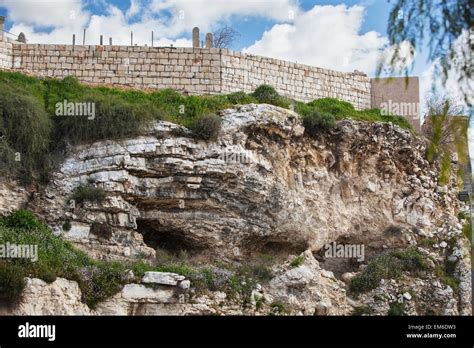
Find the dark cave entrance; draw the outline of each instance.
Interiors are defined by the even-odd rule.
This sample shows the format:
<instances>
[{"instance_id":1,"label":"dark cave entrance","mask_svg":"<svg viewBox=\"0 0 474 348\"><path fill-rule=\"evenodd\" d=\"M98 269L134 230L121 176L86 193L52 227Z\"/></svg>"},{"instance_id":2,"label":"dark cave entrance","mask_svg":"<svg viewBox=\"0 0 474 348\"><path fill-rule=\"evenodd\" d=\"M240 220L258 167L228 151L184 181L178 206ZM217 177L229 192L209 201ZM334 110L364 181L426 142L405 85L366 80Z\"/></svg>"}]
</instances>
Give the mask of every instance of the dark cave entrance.
<instances>
[{"instance_id":1,"label":"dark cave entrance","mask_svg":"<svg viewBox=\"0 0 474 348\"><path fill-rule=\"evenodd\" d=\"M144 243L148 246L156 250L159 249L164 250L173 255L177 255L182 252L195 253L200 251L201 247L193 241L186 237L184 231L177 229L171 229L161 225L158 221L150 220L137 220L137 230L143 237Z\"/></svg>"}]
</instances>

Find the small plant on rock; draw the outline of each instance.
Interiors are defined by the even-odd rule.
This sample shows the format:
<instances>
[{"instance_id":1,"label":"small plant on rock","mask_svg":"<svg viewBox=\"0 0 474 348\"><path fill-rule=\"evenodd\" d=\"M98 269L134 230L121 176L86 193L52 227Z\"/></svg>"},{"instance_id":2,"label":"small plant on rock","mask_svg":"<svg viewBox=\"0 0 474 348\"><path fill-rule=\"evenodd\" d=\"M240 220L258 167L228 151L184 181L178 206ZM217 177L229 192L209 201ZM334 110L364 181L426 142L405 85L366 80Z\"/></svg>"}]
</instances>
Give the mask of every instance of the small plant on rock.
<instances>
[{"instance_id":1,"label":"small plant on rock","mask_svg":"<svg viewBox=\"0 0 474 348\"><path fill-rule=\"evenodd\" d=\"M334 116L330 114L323 114L317 111L312 111L312 112L303 117L303 122L305 129L305 133L312 137L316 136L319 132L328 130L336 126L336 122Z\"/></svg>"},{"instance_id":2,"label":"small plant on rock","mask_svg":"<svg viewBox=\"0 0 474 348\"><path fill-rule=\"evenodd\" d=\"M290 264L291 267L295 268L301 266L304 262L305 258L304 255L300 255L296 257L295 257Z\"/></svg>"},{"instance_id":3,"label":"small plant on rock","mask_svg":"<svg viewBox=\"0 0 474 348\"><path fill-rule=\"evenodd\" d=\"M93 184L89 183L87 184L78 186L73 192L71 196L71 200L74 200L75 204L80 204L86 201L99 203L105 200L106 194L102 188L96 187Z\"/></svg>"},{"instance_id":4,"label":"small plant on rock","mask_svg":"<svg viewBox=\"0 0 474 348\"><path fill-rule=\"evenodd\" d=\"M213 113L209 115L203 116L197 119L194 124L190 127L192 131L194 138L202 140L210 141L214 141L217 139L219 132L221 128L221 118Z\"/></svg>"}]
</instances>

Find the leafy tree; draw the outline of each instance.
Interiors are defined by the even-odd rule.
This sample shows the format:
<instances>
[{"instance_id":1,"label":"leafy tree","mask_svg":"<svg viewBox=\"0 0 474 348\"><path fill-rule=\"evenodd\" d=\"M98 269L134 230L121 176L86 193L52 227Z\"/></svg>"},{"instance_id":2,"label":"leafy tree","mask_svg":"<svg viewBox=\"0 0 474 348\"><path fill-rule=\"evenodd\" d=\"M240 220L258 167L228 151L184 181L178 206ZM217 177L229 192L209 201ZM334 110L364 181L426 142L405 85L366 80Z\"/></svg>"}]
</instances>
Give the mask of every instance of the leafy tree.
<instances>
[{"instance_id":1,"label":"leafy tree","mask_svg":"<svg viewBox=\"0 0 474 348\"><path fill-rule=\"evenodd\" d=\"M395 0L390 13L387 32L391 45L395 45L395 49L390 59L389 69L392 73L396 69L397 64L404 61L402 46L402 42L409 42L414 50L418 50L427 42L429 49L428 61L439 62L436 67L443 83L447 80L449 74L455 73L458 78L458 82L467 104L471 106L473 101L472 92L472 78L474 61L472 57L472 52L474 45L474 33L472 13L472 0ZM379 66L379 73L383 68ZM405 70L408 75L408 66Z\"/></svg>"}]
</instances>

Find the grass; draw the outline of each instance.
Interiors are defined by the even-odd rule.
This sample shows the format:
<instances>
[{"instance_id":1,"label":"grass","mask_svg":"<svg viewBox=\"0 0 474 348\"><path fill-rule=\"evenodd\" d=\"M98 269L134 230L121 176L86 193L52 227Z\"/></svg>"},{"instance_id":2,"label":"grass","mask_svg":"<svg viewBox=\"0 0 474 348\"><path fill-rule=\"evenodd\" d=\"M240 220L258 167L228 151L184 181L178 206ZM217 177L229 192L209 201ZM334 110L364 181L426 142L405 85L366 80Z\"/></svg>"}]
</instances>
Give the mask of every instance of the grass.
<instances>
[{"instance_id":1,"label":"grass","mask_svg":"<svg viewBox=\"0 0 474 348\"><path fill-rule=\"evenodd\" d=\"M26 284L24 277L24 269L20 266L16 265L12 265L5 261L0 261L0 299L1 299L12 305L18 302L21 296L23 290Z\"/></svg>"},{"instance_id":2,"label":"grass","mask_svg":"<svg viewBox=\"0 0 474 348\"><path fill-rule=\"evenodd\" d=\"M217 139L219 132L221 128L221 119L218 115L210 114L212 115L207 115L199 117L190 127L195 138L208 141L214 141Z\"/></svg>"},{"instance_id":3,"label":"grass","mask_svg":"<svg viewBox=\"0 0 474 348\"><path fill-rule=\"evenodd\" d=\"M193 286L197 293L203 293L210 290L226 292L229 298L239 301L244 304L251 303L251 294L256 285L257 280L272 278L265 267L269 264L261 264L256 269L252 264L245 266L224 268L212 266L192 266L187 263L187 258L182 255L178 258L170 259L158 264L151 264L143 261L129 262L101 261L92 259L85 253L76 249L71 243L54 235L50 229L30 212L25 210L20 210L0 219L0 244L25 244L38 246L38 259L35 263L29 259L13 258L0 261L0 296L10 303L15 303L20 297L25 285L24 277L37 277L49 283L60 277L78 282L82 295L82 301L93 309L100 302L119 292L127 282L139 281L147 271L170 272L182 275L190 279ZM127 279L128 270L134 271L135 279Z\"/></svg>"},{"instance_id":4,"label":"grass","mask_svg":"<svg viewBox=\"0 0 474 348\"><path fill-rule=\"evenodd\" d=\"M470 222L468 222L464 224L462 228L463 235L466 237L470 244L471 242L472 244L472 227Z\"/></svg>"},{"instance_id":5,"label":"grass","mask_svg":"<svg viewBox=\"0 0 474 348\"><path fill-rule=\"evenodd\" d=\"M305 259L304 255L300 255L296 257L291 261L290 266L294 268L298 267L302 265L303 265Z\"/></svg>"},{"instance_id":6,"label":"grass","mask_svg":"<svg viewBox=\"0 0 474 348\"><path fill-rule=\"evenodd\" d=\"M405 316L405 304L406 303L402 302L395 301L390 304L390 307L388 312L387 315L392 316Z\"/></svg>"},{"instance_id":7,"label":"grass","mask_svg":"<svg viewBox=\"0 0 474 348\"><path fill-rule=\"evenodd\" d=\"M311 136L315 136L321 131L327 131L327 130L335 127L336 123L334 116L330 114L322 114L317 111L313 111L309 113L303 117L303 122L305 129L305 133Z\"/></svg>"},{"instance_id":8,"label":"grass","mask_svg":"<svg viewBox=\"0 0 474 348\"><path fill-rule=\"evenodd\" d=\"M102 188L94 186L91 182L84 185L80 185L74 189L72 193L69 201L72 200L74 201L74 204L81 204L86 201L99 203L105 200L106 194Z\"/></svg>"},{"instance_id":9,"label":"grass","mask_svg":"<svg viewBox=\"0 0 474 348\"><path fill-rule=\"evenodd\" d=\"M237 104L258 103L267 103L287 108L292 107L306 119L310 134L315 130L331 128L335 120L347 118L372 122L376 121L391 122L405 128L411 128L405 118L394 116L382 116L379 109L357 111L350 103L330 98L318 99L306 104L279 95L272 86L264 85L260 86L252 93L237 92L226 95L198 96L186 96L170 89L151 92L104 87L92 87L80 84L76 78L69 76L61 80L56 79L32 77L16 72L0 71L0 175L5 176L21 177L26 184L35 179L41 182L47 182L51 173L57 167L63 156L68 144L78 144L107 139L119 139L135 136L155 120L165 120L196 130L192 133L197 139L214 140L221 124L216 116L211 116L221 110ZM95 116L92 120L84 116L56 116L57 104L66 101L70 102L91 103L95 106ZM20 161L15 160L17 153L21 156Z\"/></svg>"},{"instance_id":10,"label":"grass","mask_svg":"<svg viewBox=\"0 0 474 348\"><path fill-rule=\"evenodd\" d=\"M272 309L272 313L275 315L283 315L287 313L287 310L284 304L280 302L276 301L278 302L273 302L270 306Z\"/></svg>"},{"instance_id":11,"label":"grass","mask_svg":"<svg viewBox=\"0 0 474 348\"><path fill-rule=\"evenodd\" d=\"M264 103L279 106L285 108L289 108L290 103L289 99L279 95L278 93L272 86L266 84L258 86L251 96L256 99L260 103Z\"/></svg>"},{"instance_id":12,"label":"grass","mask_svg":"<svg viewBox=\"0 0 474 348\"><path fill-rule=\"evenodd\" d=\"M423 255L414 248L412 248L405 250L399 250L393 251L383 254L372 260L362 272L352 279L349 289L353 294L357 294L369 291L376 288L380 283L382 279L397 279L405 272L416 272L427 268Z\"/></svg>"},{"instance_id":13,"label":"grass","mask_svg":"<svg viewBox=\"0 0 474 348\"><path fill-rule=\"evenodd\" d=\"M306 104L301 102L294 102L295 111L304 116L308 115L314 112L325 115L332 115L336 120L347 119L351 119L370 122L390 122L399 126L402 128L411 130L412 128L407 119L399 116L391 115L382 115L381 110L379 109L356 110L351 103L331 98L320 98L312 101Z\"/></svg>"},{"instance_id":14,"label":"grass","mask_svg":"<svg viewBox=\"0 0 474 348\"><path fill-rule=\"evenodd\" d=\"M351 314L351 316L355 316L370 315L374 312L373 311L370 307L363 305L361 306L356 306Z\"/></svg>"},{"instance_id":15,"label":"grass","mask_svg":"<svg viewBox=\"0 0 474 348\"><path fill-rule=\"evenodd\" d=\"M444 263L445 264L438 265L436 266L434 271L435 275L439 278L442 283L446 285L451 287L456 294L457 292L458 294L460 281L453 275L454 271L454 265L448 261L446 259Z\"/></svg>"}]
</instances>

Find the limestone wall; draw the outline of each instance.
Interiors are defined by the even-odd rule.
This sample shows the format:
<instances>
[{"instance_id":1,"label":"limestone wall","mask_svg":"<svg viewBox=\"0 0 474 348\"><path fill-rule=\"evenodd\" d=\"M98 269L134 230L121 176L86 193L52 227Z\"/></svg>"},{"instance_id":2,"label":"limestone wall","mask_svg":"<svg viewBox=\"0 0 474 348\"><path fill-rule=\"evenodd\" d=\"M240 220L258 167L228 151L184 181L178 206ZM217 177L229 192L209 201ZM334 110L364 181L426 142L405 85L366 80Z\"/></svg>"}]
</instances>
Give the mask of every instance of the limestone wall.
<instances>
[{"instance_id":1,"label":"limestone wall","mask_svg":"<svg viewBox=\"0 0 474 348\"><path fill-rule=\"evenodd\" d=\"M299 100L310 101L318 98L331 97L350 102L358 109L370 108L370 79L365 75L353 73L344 73L276 59L230 51L222 49L222 92L232 92L241 90L252 91L261 84L268 84L274 86L280 94Z\"/></svg>"},{"instance_id":2,"label":"limestone wall","mask_svg":"<svg viewBox=\"0 0 474 348\"><path fill-rule=\"evenodd\" d=\"M0 69L11 69L12 65L12 44L8 42L0 40Z\"/></svg>"},{"instance_id":3,"label":"limestone wall","mask_svg":"<svg viewBox=\"0 0 474 348\"><path fill-rule=\"evenodd\" d=\"M370 108L370 80L363 74L338 72L285 61L214 48L164 48L140 46L81 46L13 43L13 69L34 75L60 78L70 75L76 76L80 81L95 85L114 85L145 89L155 89L170 88L191 94L227 93L237 91L251 92L258 86L265 83L274 86L281 94L298 100L309 101L317 98L332 97L351 102L358 109Z\"/></svg>"},{"instance_id":4,"label":"limestone wall","mask_svg":"<svg viewBox=\"0 0 474 348\"><path fill-rule=\"evenodd\" d=\"M14 70L42 76L63 77L74 74L82 82L98 85L110 84L145 89L171 88L184 92L203 94L220 92L220 54L218 49L168 48L129 46L100 46L88 45L84 46L31 44L13 44L13 54L15 58Z\"/></svg>"}]
</instances>

